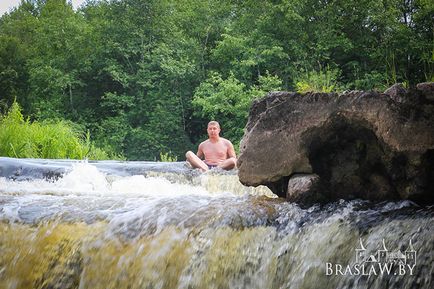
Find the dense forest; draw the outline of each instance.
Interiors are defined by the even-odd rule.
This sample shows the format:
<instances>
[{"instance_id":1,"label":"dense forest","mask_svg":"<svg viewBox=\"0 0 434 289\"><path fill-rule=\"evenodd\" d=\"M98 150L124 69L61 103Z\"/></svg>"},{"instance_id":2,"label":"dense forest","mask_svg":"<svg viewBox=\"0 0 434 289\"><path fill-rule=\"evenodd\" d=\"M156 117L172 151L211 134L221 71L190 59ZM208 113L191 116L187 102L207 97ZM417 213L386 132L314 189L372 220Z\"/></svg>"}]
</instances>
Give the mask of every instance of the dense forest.
<instances>
[{"instance_id":1,"label":"dense forest","mask_svg":"<svg viewBox=\"0 0 434 289\"><path fill-rule=\"evenodd\" d=\"M0 111L5 114L16 100L27 122L66 121L75 125L100 148L111 156L122 156L130 160L159 160L162 154L183 159L184 151L196 149L197 144L205 138L205 130L208 120L215 119L222 124L222 136L231 140L237 146L242 136L251 101L273 90L309 91L382 90L399 81L410 87L419 82L432 81L434 68L433 37L434 2L430 0L361 0L357 1L337 0L215 0L209 1L187 0L91 0L75 12L67 0L23 0L18 7L0 18Z\"/></svg>"}]
</instances>

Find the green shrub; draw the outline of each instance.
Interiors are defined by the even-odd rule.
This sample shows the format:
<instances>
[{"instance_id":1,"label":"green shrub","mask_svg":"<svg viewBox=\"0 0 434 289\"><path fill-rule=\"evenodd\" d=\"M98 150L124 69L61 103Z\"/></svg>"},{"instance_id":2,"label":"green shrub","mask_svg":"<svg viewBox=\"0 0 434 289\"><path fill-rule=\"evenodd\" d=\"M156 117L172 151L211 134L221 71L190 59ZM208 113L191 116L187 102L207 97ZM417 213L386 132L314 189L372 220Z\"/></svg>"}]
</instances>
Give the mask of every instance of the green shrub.
<instances>
[{"instance_id":1,"label":"green shrub","mask_svg":"<svg viewBox=\"0 0 434 289\"><path fill-rule=\"evenodd\" d=\"M324 70L321 66L318 71L314 70L303 73L301 73L295 77L295 85L297 92L301 93L312 92L323 92L328 93L334 91L338 91L337 81L340 75L340 69L333 69L328 66Z\"/></svg>"},{"instance_id":2,"label":"green shrub","mask_svg":"<svg viewBox=\"0 0 434 289\"><path fill-rule=\"evenodd\" d=\"M372 72L364 74L363 76L355 80L354 83L355 89L362 90L374 90L383 91L387 89L390 85L388 85L387 76L385 73L381 73L376 71L372 71Z\"/></svg>"},{"instance_id":3,"label":"green shrub","mask_svg":"<svg viewBox=\"0 0 434 289\"><path fill-rule=\"evenodd\" d=\"M164 152L160 152L160 160L163 162L176 162L177 160L177 156L174 156L172 152L170 151L166 153Z\"/></svg>"},{"instance_id":4,"label":"green shrub","mask_svg":"<svg viewBox=\"0 0 434 289\"><path fill-rule=\"evenodd\" d=\"M81 159L87 158L94 159L108 159L108 155L100 149L94 147L90 139L89 132L84 138L75 125L67 121L47 122L31 122L23 117L20 106L14 102L8 112L0 118L0 155L3 156L22 158Z\"/></svg>"}]
</instances>

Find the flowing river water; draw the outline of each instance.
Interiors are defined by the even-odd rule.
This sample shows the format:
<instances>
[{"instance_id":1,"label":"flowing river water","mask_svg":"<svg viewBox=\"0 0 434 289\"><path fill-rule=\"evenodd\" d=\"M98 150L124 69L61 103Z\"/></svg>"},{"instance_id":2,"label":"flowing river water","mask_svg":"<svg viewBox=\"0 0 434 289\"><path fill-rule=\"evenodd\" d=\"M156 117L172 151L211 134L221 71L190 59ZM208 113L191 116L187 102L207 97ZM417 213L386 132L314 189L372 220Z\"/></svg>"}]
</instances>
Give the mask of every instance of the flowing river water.
<instances>
[{"instance_id":1,"label":"flowing river water","mask_svg":"<svg viewBox=\"0 0 434 289\"><path fill-rule=\"evenodd\" d=\"M227 172L215 170L202 174L187 167L182 163L120 162L112 161L90 162L0 158L0 288L254 288L433 288L434 208L419 206L409 201L375 203L359 200L343 201L303 208L275 197L266 187L248 188L241 185L235 171Z\"/></svg>"}]
</instances>

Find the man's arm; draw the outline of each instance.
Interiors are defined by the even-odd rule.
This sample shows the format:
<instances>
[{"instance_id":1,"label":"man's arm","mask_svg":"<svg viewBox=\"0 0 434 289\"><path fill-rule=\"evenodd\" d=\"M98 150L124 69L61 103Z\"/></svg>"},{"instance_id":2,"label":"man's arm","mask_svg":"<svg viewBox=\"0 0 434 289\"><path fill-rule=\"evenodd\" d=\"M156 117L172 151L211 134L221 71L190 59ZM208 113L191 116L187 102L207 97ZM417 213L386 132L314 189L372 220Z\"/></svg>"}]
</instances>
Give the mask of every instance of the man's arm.
<instances>
[{"instance_id":1,"label":"man's arm","mask_svg":"<svg viewBox=\"0 0 434 289\"><path fill-rule=\"evenodd\" d=\"M198 150L196 154L200 159L203 159L204 158L203 147L203 143L202 143L198 146Z\"/></svg>"},{"instance_id":2,"label":"man's arm","mask_svg":"<svg viewBox=\"0 0 434 289\"><path fill-rule=\"evenodd\" d=\"M228 140L227 141L228 148L227 155L228 153L228 158L236 158L236 154L232 143Z\"/></svg>"},{"instance_id":3,"label":"man's arm","mask_svg":"<svg viewBox=\"0 0 434 289\"><path fill-rule=\"evenodd\" d=\"M225 144L227 151L226 150L227 155L227 159L222 162L218 165L219 167L226 170L230 170L236 167L236 163L237 161L235 152L234 148L232 144L229 140L225 140Z\"/></svg>"}]
</instances>

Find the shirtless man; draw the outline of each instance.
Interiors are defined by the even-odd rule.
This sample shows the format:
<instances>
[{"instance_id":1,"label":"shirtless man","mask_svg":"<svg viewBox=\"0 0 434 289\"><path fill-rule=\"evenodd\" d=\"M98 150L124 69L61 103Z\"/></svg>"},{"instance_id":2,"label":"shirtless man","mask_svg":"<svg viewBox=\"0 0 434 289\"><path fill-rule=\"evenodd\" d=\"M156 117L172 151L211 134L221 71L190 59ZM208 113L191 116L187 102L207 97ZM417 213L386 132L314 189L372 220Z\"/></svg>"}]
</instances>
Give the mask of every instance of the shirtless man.
<instances>
[{"instance_id":1,"label":"shirtless man","mask_svg":"<svg viewBox=\"0 0 434 289\"><path fill-rule=\"evenodd\" d=\"M237 162L235 151L232 143L228 140L219 136L220 131L220 126L218 122L214 121L210 121L208 124L207 131L209 139L201 143L198 148L197 154L195 154L191 151L186 152L186 158L189 163L195 168L199 168L203 171L207 171L214 167L218 167L226 170L230 170L236 167L236 160ZM204 161L202 160L204 157Z\"/></svg>"}]
</instances>

